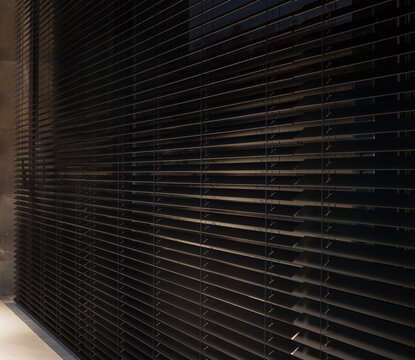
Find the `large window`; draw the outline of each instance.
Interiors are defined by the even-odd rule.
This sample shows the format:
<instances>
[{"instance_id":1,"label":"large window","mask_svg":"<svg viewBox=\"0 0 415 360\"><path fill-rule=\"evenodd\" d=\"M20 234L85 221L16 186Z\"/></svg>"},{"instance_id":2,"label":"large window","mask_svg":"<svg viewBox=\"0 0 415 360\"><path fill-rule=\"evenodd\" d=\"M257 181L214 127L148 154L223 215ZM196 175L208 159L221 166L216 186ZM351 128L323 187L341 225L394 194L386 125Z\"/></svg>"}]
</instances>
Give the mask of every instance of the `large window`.
<instances>
[{"instance_id":1,"label":"large window","mask_svg":"<svg viewBox=\"0 0 415 360\"><path fill-rule=\"evenodd\" d=\"M121 360L152 359L275 360L411 360L415 359L415 181L414 22L415 2L408 0L325 0L277 1L270 0L102 1L18 0L18 55L17 214L17 302L82 359Z\"/></svg>"}]
</instances>

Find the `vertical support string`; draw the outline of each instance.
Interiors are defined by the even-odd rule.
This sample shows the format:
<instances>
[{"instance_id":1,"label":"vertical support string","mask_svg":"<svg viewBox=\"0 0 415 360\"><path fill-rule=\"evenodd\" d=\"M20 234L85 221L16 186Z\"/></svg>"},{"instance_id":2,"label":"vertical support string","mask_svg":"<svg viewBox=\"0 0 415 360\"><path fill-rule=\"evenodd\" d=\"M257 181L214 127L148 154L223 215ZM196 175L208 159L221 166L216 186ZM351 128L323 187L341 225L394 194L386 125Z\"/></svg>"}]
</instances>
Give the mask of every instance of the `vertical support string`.
<instances>
[{"instance_id":1,"label":"vertical support string","mask_svg":"<svg viewBox=\"0 0 415 360\"><path fill-rule=\"evenodd\" d=\"M321 0L321 5L321 111L321 129L320 127L321 135L321 164L320 172L321 170L320 178L321 182L320 184L321 188L320 195L320 275L319 298L319 357L321 360L323 351L322 346L322 310L323 284L323 243L324 221L324 193L325 189L324 160L325 148L324 139L325 125L324 102L324 54L324 20L325 0Z\"/></svg>"},{"instance_id":2,"label":"vertical support string","mask_svg":"<svg viewBox=\"0 0 415 360\"><path fill-rule=\"evenodd\" d=\"M209 28L206 24L212 24L208 16L209 10L212 6L212 1L208 0L202 4L201 9L201 56L200 60L201 68L201 90L200 94L201 98L201 138L200 169L200 193L201 197L200 224L200 294L199 298L200 304L200 359L207 359L208 357L202 354L210 347L205 342L209 335L202 329L209 323L204 319L209 310L203 306L209 300L205 294L207 287L204 283L208 277L208 273L204 270L208 263L207 257L209 256L208 241L208 236L206 233L209 227L207 220L209 213L203 210L208 201L210 189L204 185L209 180L208 176L208 172L203 172L210 166L203 160L209 156L208 147L208 140L206 136L208 132L208 125L206 121L207 113L206 78L205 70L206 52L205 48L206 44L205 34L207 36Z\"/></svg>"},{"instance_id":3,"label":"vertical support string","mask_svg":"<svg viewBox=\"0 0 415 360\"><path fill-rule=\"evenodd\" d=\"M117 276L116 274L117 282L117 345L116 349L118 358L121 358L120 337L120 323L121 325L120 316L120 255L120 225L121 227L120 218L122 215L121 211L120 194L120 155L120 119L121 118L117 117Z\"/></svg>"},{"instance_id":4,"label":"vertical support string","mask_svg":"<svg viewBox=\"0 0 415 360\"><path fill-rule=\"evenodd\" d=\"M153 217L152 222L152 280L152 349L152 358L155 359L156 355L156 322L155 295L156 277L155 279L156 272L155 268L156 262L155 256L156 256L155 236L156 216L155 200L156 192L156 121L157 113L156 108L157 104L156 97L156 77L154 76L153 88L154 92L153 109L153 139L152 144L153 160L152 173L153 171L152 182L152 213ZM156 27L156 15L157 17L156 5L155 4L153 15L153 24L155 36L156 37L157 28ZM153 68L155 72L156 66L156 44L153 48Z\"/></svg>"},{"instance_id":5,"label":"vertical support string","mask_svg":"<svg viewBox=\"0 0 415 360\"><path fill-rule=\"evenodd\" d=\"M202 321L203 315L202 300L203 302L202 290L203 282L202 284L203 272L202 268L203 264L202 258L203 254L203 223L202 219L203 215L203 160L202 162L203 154L203 63L204 47L203 26L203 2L200 8L200 30L201 42L200 67L200 135L199 172L200 170L199 179L199 200L200 204L199 221L199 359L202 359L203 346Z\"/></svg>"},{"instance_id":6,"label":"vertical support string","mask_svg":"<svg viewBox=\"0 0 415 360\"><path fill-rule=\"evenodd\" d=\"M265 143L264 149L265 155L264 164L264 340L264 359L266 359L268 354L268 349L267 345L268 337L268 333L267 329L268 323L268 319L267 314L268 310L267 306L268 288L267 270L268 270L268 231L268 200L267 202L268 194L268 20L269 11L268 8L268 0L266 2L266 21L265 34L264 51L265 73Z\"/></svg>"}]
</instances>

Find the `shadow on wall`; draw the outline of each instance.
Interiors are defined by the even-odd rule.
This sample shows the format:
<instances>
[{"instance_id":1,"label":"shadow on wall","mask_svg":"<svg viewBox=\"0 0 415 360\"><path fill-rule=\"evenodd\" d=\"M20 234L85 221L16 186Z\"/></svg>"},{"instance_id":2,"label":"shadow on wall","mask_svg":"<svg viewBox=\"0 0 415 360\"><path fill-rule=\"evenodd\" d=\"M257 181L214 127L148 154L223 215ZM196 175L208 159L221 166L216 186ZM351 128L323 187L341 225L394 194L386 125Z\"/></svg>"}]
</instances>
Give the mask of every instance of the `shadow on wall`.
<instances>
[{"instance_id":1,"label":"shadow on wall","mask_svg":"<svg viewBox=\"0 0 415 360\"><path fill-rule=\"evenodd\" d=\"M15 48L14 21L14 0L0 0L0 296L13 295L14 271L14 220L13 216L14 208L14 173L13 173L15 126L15 56L14 52Z\"/></svg>"}]
</instances>

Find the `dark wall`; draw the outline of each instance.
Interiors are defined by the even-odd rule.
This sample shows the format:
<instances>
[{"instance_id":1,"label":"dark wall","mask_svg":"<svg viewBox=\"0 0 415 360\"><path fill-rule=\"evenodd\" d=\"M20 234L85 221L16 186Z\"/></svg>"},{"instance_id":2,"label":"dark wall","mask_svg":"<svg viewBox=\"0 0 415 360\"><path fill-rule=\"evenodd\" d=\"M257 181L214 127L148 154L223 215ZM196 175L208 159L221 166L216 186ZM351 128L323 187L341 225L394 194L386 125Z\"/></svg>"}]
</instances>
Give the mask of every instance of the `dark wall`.
<instances>
[{"instance_id":1,"label":"dark wall","mask_svg":"<svg viewBox=\"0 0 415 360\"><path fill-rule=\"evenodd\" d=\"M13 279L14 269L13 265L14 243L13 225L14 221L13 215L14 195L13 153L15 132L15 112L14 108L15 92L15 58L14 49L15 45L14 36L14 0L0 0L0 296L9 295L13 294Z\"/></svg>"}]
</instances>

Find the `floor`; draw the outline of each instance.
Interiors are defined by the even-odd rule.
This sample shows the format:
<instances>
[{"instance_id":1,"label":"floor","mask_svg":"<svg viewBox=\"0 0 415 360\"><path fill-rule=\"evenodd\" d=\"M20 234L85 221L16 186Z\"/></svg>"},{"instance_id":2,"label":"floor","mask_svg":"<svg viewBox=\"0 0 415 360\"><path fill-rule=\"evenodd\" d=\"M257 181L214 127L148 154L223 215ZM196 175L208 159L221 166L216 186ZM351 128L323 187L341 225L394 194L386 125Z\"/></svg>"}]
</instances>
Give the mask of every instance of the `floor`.
<instances>
[{"instance_id":1,"label":"floor","mask_svg":"<svg viewBox=\"0 0 415 360\"><path fill-rule=\"evenodd\" d=\"M9 298L0 298L0 360L7 360L75 360L78 359L58 342L15 303Z\"/></svg>"}]
</instances>

